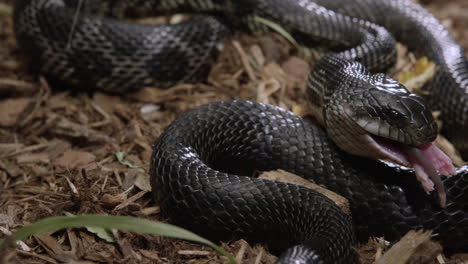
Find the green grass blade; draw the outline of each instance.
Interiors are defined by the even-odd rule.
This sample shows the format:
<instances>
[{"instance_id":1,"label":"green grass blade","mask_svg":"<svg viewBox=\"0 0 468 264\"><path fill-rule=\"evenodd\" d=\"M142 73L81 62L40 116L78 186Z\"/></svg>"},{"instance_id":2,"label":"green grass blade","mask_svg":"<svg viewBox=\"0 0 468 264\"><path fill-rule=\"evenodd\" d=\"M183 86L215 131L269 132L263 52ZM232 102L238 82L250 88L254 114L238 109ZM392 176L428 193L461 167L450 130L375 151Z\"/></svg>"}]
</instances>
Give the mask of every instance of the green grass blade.
<instances>
[{"instance_id":1,"label":"green grass blade","mask_svg":"<svg viewBox=\"0 0 468 264\"><path fill-rule=\"evenodd\" d=\"M0 3L0 16L7 15L11 15L13 14L12 7L6 4L2 3Z\"/></svg>"},{"instance_id":2,"label":"green grass blade","mask_svg":"<svg viewBox=\"0 0 468 264\"><path fill-rule=\"evenodd\" d=\"M299 50L300 46L297 42L292 36L289 32L288 32L282 27L278 24L270 20L265 19L261 17L255 16L254 19L257 22L265 25L275 31L281 35L290 42L297 48L298 48Z\"/></svg>"},{"instance_id":3,"label":"green grass blade","mask_svg":"<svg viewBox=\"0 0 468 264\"><path fill-rule=\"evenodd\" d=\"M85 227L87 230L88 231L95 234L96 235L100 238L106 241L106 242L113 243L115 242L115 239L111 230L107 228L95 227ZM68 212L65 212L65 215L70 217L74 217L75 215Z\"/></svg>"},{"instance_id":4,"label":"green grass blade","mask_svg":"<svg viewBox=\"0 0 468 264\"><path fill-rule=\"evenodd\" d=\"M121 164L129 167L130 168L143 168L146 166L142 165L135 165L133 164L129 161L125 159L125 153L123 152L116 152L114 153L119 163L121 163Z\"/></svg>"},{"instance_id":5,"label":"green grass blade","mask_svg":"<svg viewBox=\"0 0 468 264\"><path fill-rule=\"evenodd\" d=\"M307 48L305 48L298 43L289 32L288 32L282 27L278 24L270 20L262 18L262 17L255 16L254 19L257 22L265 25L275 31L295 46L299 53L299 56L303 58L307 61L309 61L310 60L312 56L311 51Z\"/></svg>"},{"instance_id":6,"label":"green grass blade","mask_svg":"<svg viewBox=\"0 0 468 264\"><path fill-rule=\"evenodd\" d=\"M124 216L87 215L80 216L66 216L46 218L30 225L18 229L13 235L6 239L0 241L0 252L4 251L5 247L9 244L26 238L36 234L68 228L95 227L150 234L181 239L195 242L207 245L228 258L231 264L236 263L233 257L220 247L210 241L195 234L189 231L173 225L139 218Z\"/></svg>"}]
</instances>

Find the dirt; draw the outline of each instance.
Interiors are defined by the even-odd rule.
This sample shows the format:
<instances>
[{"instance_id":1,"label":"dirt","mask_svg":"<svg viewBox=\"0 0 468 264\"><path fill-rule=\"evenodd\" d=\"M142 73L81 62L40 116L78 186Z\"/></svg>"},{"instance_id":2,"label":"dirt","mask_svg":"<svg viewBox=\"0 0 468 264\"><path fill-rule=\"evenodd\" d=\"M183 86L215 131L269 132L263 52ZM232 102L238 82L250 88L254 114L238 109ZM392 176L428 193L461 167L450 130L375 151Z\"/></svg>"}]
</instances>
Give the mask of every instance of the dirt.
<instances>
[{"instance_id":1,"label":"dirt","mask_svg":"<svg viewBox=\"0 0 468 264\"><path fill-rule=\"evenodd\" d=\"M12 1L0 0L0 216L0 239L20 227L50 216L60 216L67 212L74 214L101 214L135 216L153 220L166 221L151 196L147 173L153 142L168 124L179 114L196 106L215 101L230 99L251 99L281 106L303 116L307 115L304 86L309 67L303 60L293 55L293 47L281 37L275 34L257 37L240 34L226 43L222 55L214 66L206 84L182 84L170 89L147 88L137 93L118 96L99 92L92 94L61 89L48 83L44 77L29 73L21 62L21 53L15 42L10 11ZM117 242L109 244L84 228L45 233L28 238L9 251L5 259L10 263L195 263L220 263L226 261L209 248L180 240L126 232L117 232ZM423 1L450 29L458 41L468 50L468 6L465 0L443 1ZM222 245L242 263L273 263L275 259L264 247L239 240ZM360 246L363 263L371 263L389 247L383 239L371 239L369 243ZM461 253L445 263L461 263L468 258ZM246 59L246 54L256 59L259 68L253 67ZM439 260L431 259L432 263L439 263L444 256L437 254ZM123 160L116 157L123 154Z\"/></svg>"}]
</instances>

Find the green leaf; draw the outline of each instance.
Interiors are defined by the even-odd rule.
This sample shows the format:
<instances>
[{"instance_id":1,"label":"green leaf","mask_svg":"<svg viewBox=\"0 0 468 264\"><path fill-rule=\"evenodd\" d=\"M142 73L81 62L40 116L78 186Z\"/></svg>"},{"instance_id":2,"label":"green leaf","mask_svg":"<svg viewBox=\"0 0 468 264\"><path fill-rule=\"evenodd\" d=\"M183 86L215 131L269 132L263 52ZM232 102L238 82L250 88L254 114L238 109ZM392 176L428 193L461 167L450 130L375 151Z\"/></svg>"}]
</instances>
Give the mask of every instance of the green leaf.
<instances>
[{"instance_id":1,"label":"green leaf","mask_svg":"<svg viewBox=\"0 0 468 264\"><path fill-rule=\"evenodd\" d=\"M257 22L265 25L278 33L282 36L287 40L293 44L298 51L300 57L304 58L308 61L311 59L312 55L311 50L302 46L293 38L291 34L278 24L270 20L265 19L261 17L255 16L254 19Z\"/></svg>"},{"instance_id":2,"label":"green leaf","mask_svg":"<svg viewBox=\"0 0 468 264\"><path fill-rule=\"evenodd\" d=\"M289 32L288 32L282 27L278 24L270 20L265 19L261 17L255 16L254 19L257 22L263 24L267 26L281 35L286 39L292 43L296 48L300 49L301 47L292 36Z\"/></svg>"},{"instance_id":3,"label":"green leaf","mask_svg":"<svg viewBox=\"0 0 468 264\"><path fill-rule=\"evenodd\" d=\"M128 166L130 168L143 168L146 166L142 165L135 165L133 164L129 161L124 159L125 155L125 152L115 152L115 155L118 161L119 162L124 165Z\"/></svg>"},{"instance_id":4,"label":"green leaf","mask_svg":"<svg viewBox=\"0 0 468 264\"><path fill-rule=\"evenodd\" d=\"M95 234L100 238L110 243L114 243L115 241L114 235L113 235L111 230L107 228L95 227L85 227L88 231ZM74 215L68 212L65 212L65 215L73 217Z\"/></svg>"},{"instance_id":5,"label":"green leaf","mask_svg":"<svg viewBox=\"0 0 468 264\"><path fill-rule=\"evenodd\" d=\"M13 13L11 6L8 5L3 3L0 3L0 16L7 15L12 15Z\"/></svg>"},{"instance_id":6,"label":"green leaf","mask_svg":"<svg viewBox=\"0 0 468 264\"><path fill-rule=\"evenodd\" d=\"M0 255L4 255L7 244L8 245L36 234L53 231L65 228L70 228L95 227L150 234L187 240L203 244L211 247L215 250L228 258L231 264L236 263L233 257L223 249L210 241L189 231L173 225L144 219L126 216L85 215L80 216L66 216L46 218L30 225L25 226L19 229L9 237L0 241Z\"/></svg>"},{"instance_id":7,"label":"green leaf","mask_svg":"<svg viewBox=\"0 0 468 264\"><path fill-rule=\"evenodd\" d=\"M115 242L115 239L111 231L108 229L103 228L99 227L86 227L86 229L90 232L95 234L100 238L106 241L106 242L113 243Z\"/></svg>"}]
</instances>

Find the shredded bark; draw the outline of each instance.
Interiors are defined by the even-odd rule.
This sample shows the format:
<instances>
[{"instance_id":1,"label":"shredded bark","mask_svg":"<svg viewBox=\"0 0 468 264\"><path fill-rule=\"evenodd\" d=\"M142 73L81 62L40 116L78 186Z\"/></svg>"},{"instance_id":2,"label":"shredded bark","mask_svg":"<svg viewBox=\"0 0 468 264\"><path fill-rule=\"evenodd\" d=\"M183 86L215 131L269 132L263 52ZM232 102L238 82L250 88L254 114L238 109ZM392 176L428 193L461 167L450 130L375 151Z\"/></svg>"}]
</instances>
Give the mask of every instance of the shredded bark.
<instances>
[{"instance_id":1,"label":"shredded bark","mask_svg":"<svg viewBox=\"0 0 468 264\"><path fill-rule=\"evenodd\" d=\"M148 169L153 143L167 125L181 113L200 105L215 101L231 99L250 99L281 106L303 116L309 116L305 92L305 82L310 67L295 51L293 46L275 33L259 36L239 34L225 44L225 48L205 84L182 84L170 89L146 88L136 93L120 96L97 92L92 95L54 89L43 77L28 72L21 62L21 55L14 38L11 14L12 0L0 0L0 238L4 238L20 227L50 216L60 216L67 212L74 214L102 214L135 216L154 220L167 221L151 197L148 176ZM227 263L226 259L207 247L175 239L125 232L115 232L116 243L107 242L85 229L72 229L36 235L17 243L4 257L7 263L187 263ZM468 50L468 6L466 0L425 0L425 4L449 27L458 41ZM242 240L221 244L241 263L273 263L276 259L263 245L250 245ZM363 264L384 260L386 252L398 251L397 244L389 250L390 244L382 238L371 238L368 243L358 246ZM468 253L446 257L437 248L425 251L431 258L427 263L461 263L468 260ZM408 69L415 57L401 46L398 63L392 74ZM444 139L440 139L441 144L446 144L452 158L458 159L457 154ZM456 164L464 163L460 158ZM181 19L175 16L172 21Z\"/></svg>"}]
</instances>

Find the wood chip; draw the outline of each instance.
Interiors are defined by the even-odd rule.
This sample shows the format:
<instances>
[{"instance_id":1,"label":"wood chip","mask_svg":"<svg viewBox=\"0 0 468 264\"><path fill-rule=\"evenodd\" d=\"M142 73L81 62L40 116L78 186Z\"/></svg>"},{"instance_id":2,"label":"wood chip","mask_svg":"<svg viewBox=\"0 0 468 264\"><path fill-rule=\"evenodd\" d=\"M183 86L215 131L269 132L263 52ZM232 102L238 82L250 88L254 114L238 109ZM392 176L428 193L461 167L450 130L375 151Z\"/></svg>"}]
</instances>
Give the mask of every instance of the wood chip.
<instances>
[{"instance_id":1,"label":"wood chip","mask_svg":"<svg viewBox=\"0 0 468 264\"><path fill-rule=\"evenodd\" d=\"M141 212L143 215L147 216L156 214L160 213L161 209L160 210L160 206L154 206L152 207L147 207L142 209Z\"/></svg>"},{"instance_id":2,"label":"wood chip","mask_svg":"<svg viewBox=\"0 0 468 264\"><path fill-rule=\"evenodd\" d=\"M112 195L107 193L105 193L102 197L101 201L107 206L111 206L114 207L124 202L127 198L127 194L125 193L121 193L116 195Z\"/></svg>"},{"instance_id":3,"label":"wood chip","mask_svg":"<svg viewBox=\"0 0 468 264\"><path fill-rule=\"evenodd\" d=\"M0 159L0 169L4 170L7 172L9 176L15 178L23 174L24 173L22 169L18 165L11 161L5 159L3 160Z\"/></svg>"},{"instance_id":4,"label":"wood chip","mask_svg":"<svg viewBox=\"0 0 468 264\"><path fill-rule=\"evenodd\" d=\"M159 257L157 252L150 250L140 249L139 251L143 257L147 258L151 260L157 261L159 264L161 261L160 257Z\"/></svg>"},{"instance_id":5,"label":"wood chip","mask_svg":"<svg viewBox=\"0 0 468 264\"><path fill-rule=\"evenodd\" d=\"M255 80L257 79L251 66L249 62L247 55L241 45L238 41L235 40L231 42L238 53L240 57L243 67L250 79L251 80Z\"/></svg>"},{"instance_id":6,"label":"wood chip","mask_svg":"<svg viewBox=\"0 0 468 264\"><path fill-rule=\"evenodd\" d=\"M58 262L52 258L46 255L40 254L38 254L34 252L31 252L20 250L15 251L20 254L25 255L29 257L29 259L33 258L37 258L45 262L46 263L58 264L60 262Z\"/></svg>"},{"instance_id":7,"label":"wood chip","mask_svg":"<svg viewBox=\"0 0 468 264\"><path fill-rule=\"evenodd\" d=\"M90 164L90 163L94 163L96 158L95 155L89 152L73 150L69 150L65 152L59 157L59 158L53 161L54 165L63 167L64 168L73 169Z\"/></svg>"},{"instance_id":8,"label":"wood chip","mask_svg":"<svg viewBox=\"0 0 468 264\"><path fill-rule=\"evenodd\" d=\"M17 150L24 148L24 145L20 143L3 143L5 144L0 144L0 156L6 155L10 153L17 152Z\"/></svg>"},{"instance_id":9,"label":"wood chip","mask_svg":"<svg viewBox=\"0 0 468 264\"><path fill-rule=\"evenodd\" d=\"M7 227L12 226L14 224L14 220L12 216L11 215L1 214L0 215L0 225L5 225Z\"/></svg>"},{"instance_id":10,"label":"wood chip","mask_svg":"<svg viewBox=\"0 0 468 264\"><path fill-rule=\"evenodd\" d=\"M50 235L46 234L36 234L38 235L34 235L34 237L37 241L42 247L42 248L46 250L50 256L54 257L57 260L63 262L69 262L75 260L77 260L77 258L73 253L68 251L64 251L59 243L53 238Z\"/></svg>"},{"instance_id":11,"label":"wood chip","mask_svg":"<svg viewBox=\"0 0 468 264\"><path fill-rule=\"evenodd\" d=\"M29 152L38 151L47 147L51 145L50 142L48 142L46 143L38 144L25 147L24 148L22 144L17 144L17 149L16 147L13 151L3 154L0 158L4 158L11 157L24 153Z\"/></svg>"},{"instance_id":12,"label":"wood chip","mask_svg":"<svg viewBox=\"0 0 468 264\"><path fill-rule=\"evenodd\" d=\"M277 257L271 254L261 245L256 245L252 247L249 243L242 239L229 243L229 251L234 253L237 263L241 264L252 264L256 263L269 264L273 264L277 262Z\"/></svg>"},{"instance_id":13,"label":"wood chip","mask_svg":"<svg viewBox=\"0 0 468 264\"><path fill-rule=\"evenodd\" d=\"M49 156L48 153L29 153L27 154L23 154L16 157L16 161L18 164L33 163L44 163L46 164L50 162Z\"/></svg>"},{"instance_id":14,"label":"wood chip","mask_svg":"<svg viewBox=\"0 0 468 264\"><path fill-rule=\"evenodd\" d=\"M241 264L244 258L245 252L248 246L249 246L247 242L243 240L241 240L241 247L238 251L235 256L235 259L237 263Z\"/></svg>"},{"instance_id":15,"label":"wood chip","mask_svg":"<svg viewBox=\"0 0 468 264\"><path fill-rule=\"evenodd\" d=\"M50 145L46 148L45 152L47 152L51 160L54 160L60 157L62 154L71 149L71 145L70 142L62 140L56 139L51 141L50 140Z\"/></svg>"},{"instance_id":16,"label":"wood chip","mask_svg":"<svg viewBox=\"0 0 468 264\"><path fill-rule=\"evenodd\" d=\"M118 243L124 257L133 257L137 259L135 260L141 260L141 256L137 254L136 253L133 249L131 244L128 240L124 238L125 239L118 239Z\"/></svg>"},{"instance_id":17,"label":"wood chip","mask_svg":"<svg viewBox=\"0 0 468 264\"><path fill-rule=\"evenodd\" d=\"M310 67L308 63L304 60L298 57L293 56L281 64L281 66L285 73L291 81L291 85L298 87L304 90L305 93L305 88L306 84L310 71Z\"/></svg>"},{"instance_id":18,"label":"wood chip","mask_svg":"<svg viewBox=\"0 0 468 264\"><path fill-rule=\"evenodd\" d=\"M184 255L201 256L208 256L212 254L212 253L208 251L196 250L179 250L176 252L180 255Z\"/></svg>"},{"instance_id":19,"label":"wood chip","mask_svg":"<svg viewBox=\"0 0 468 264\"><path fill-rule=\"evenodd\" d=\"M115 211L121 210L142 197L144 197L142 196L148 192L144 191L140 191L140 192L131 197L124 201L120 204L115 207L114 210Z\"/></svg>"},{"instance_id":20,"label":"wood chip","mask_svg":"<svg viewBox=\"0 0 468 264\"><path fill-rule=\"evenodd\" d=\"M260 45L265 55L265 57L266 63L271 62L276 62L280 60L281 56L281 48L282 48L277 41L273 39L269 36L264 36L260 38Z\"/></svg>"},{"instance_id":21,"label":"wood chip","mask_svg":"<svg viewBox=\"0 0 468 264\"><path fill-rule=\"evenodd\" d=\"M123 189L127 189L131 187L133 185L137 186L138 188L144 191L150 192L151 190L150 179L149 175L145 170L138 168L132 168L134 169L129 169L125 176L122 186Z\"/></svg>"},{"instance_id":22,"label":"wood chip","mask_svg":"<svg viewBox=\"0 0 468 264\"><path fill-rule=\"evenodd\" d=\"M437 243L431 241L431 231L409 231L405 236L401 238L399 242L392 246L381 258L376 261L376 264L405 264L428 263L433 263L434 259L442 252L441 246Z\"/></svg>"},{"instance_id":23,"label":"wood chip","mask_svg":"<svg viewBox=\"0 0 468 264\"><path fill-rule=\"evenodd\" d=\"M51 115L50 118L57 117L57 122L54 122L54 126L50 128L49 131L59 135L62 135L77 138L84 138L91 142L101 142L105 143L112 142L113 139L106 135L98 131L81 124L71 121L64 117L58 117L55 115Z\"/></svg>"},{"instance_id":24,"label":"wood chip","mask_svg":"<svg viewBox=\"0 0 468 264\"><path fill-rule=\"evenodd\" d=\"M9 99L0 101L0 126L13 126L18 123L18 119L20 116L27 108L31 102L31 98L16 98L14 99Z\"/></svg>"},{"instance_id":25,"label":"wood chip","mask_svg":"<svg viewBox=\"0 0 468 264\"><path fill-rule=\"evenodd\" d=\"M249 51L252 56L255 60L255 61L258 65L256 66L260 67L263 67L265 64L266 60L264 56L261 48L257 45L252 45L251 47L250 45Z\"/></svg>"},{"instance_id":26,"label":"wood chip","mask_svg":"<svg viewBox=\"0 0 468 264\"><path fill-rule=\"evenodd\" d=\"M14 92L18 94L32 94L37 91L37 89L36 85L23 81L19 80L3 78L0 78L0 93L3 93ZM18 67L18 65L15 61L11 61L8 63L2 63L2 67L13 68L13 69Z\"/></svg>"},{"instance_id":27,"label":"wood chip","mask_svg":"<svg viewBox=\"0 0 468 264\"><path fill-rule=\"evenodd\" d=\"M348 200L342 196L337 194L314 183L301 177L289 172L282 170L278 170L272 171L262 173L258 178L261 178L279 181L289 183L300 185L314 190L326 196L330 199L334 201L345 213L349 215L351 214Z\"/></svg>"}]
</instances>

